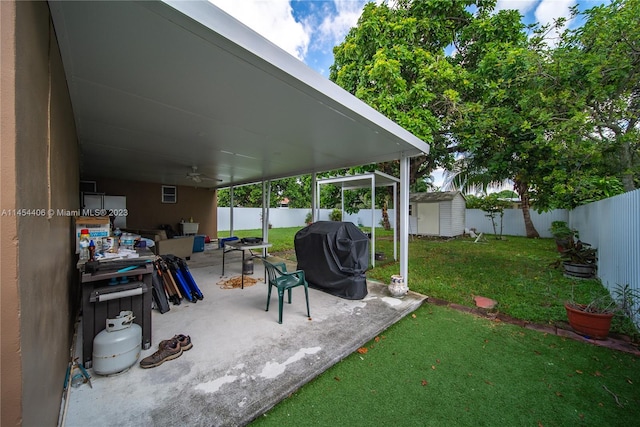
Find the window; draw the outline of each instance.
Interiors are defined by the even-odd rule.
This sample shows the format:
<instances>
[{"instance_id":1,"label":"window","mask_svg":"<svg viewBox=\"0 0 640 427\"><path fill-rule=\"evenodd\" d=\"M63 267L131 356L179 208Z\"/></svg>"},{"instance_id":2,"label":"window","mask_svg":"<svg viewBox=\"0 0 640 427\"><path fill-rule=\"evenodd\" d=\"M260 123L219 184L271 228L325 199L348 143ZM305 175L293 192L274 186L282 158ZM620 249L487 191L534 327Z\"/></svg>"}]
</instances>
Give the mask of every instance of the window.
<instances>
[{"instance_id":1,"label":"window","mask_svg":"<svg viewBox=\"0 0 640 427\"><path fill-rule=\"evenodd\" d=\"M162 203L176 203L177 201L177 190L176 186L164 186L163 184L162 189Z\"/></svg>"}]
</instances>

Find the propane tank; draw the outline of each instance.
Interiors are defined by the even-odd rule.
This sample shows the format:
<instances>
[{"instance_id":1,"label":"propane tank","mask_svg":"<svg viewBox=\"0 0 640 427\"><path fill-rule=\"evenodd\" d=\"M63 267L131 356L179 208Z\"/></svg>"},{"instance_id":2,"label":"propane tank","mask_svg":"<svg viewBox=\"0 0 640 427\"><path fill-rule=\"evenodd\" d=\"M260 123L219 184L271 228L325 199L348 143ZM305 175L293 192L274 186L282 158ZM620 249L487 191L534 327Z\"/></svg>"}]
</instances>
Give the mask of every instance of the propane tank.
<instances>
[{"instance_id":1,"label":"propane tank","mask_svg":"<svg viewBox=\"0 0 640 427\"><path fill-rule=\"evenodd\" d=\"M137 324L133 323L134 316L132 311L121 311L120 314L113 319L106 319L106 329L97 334L94 339L93 346L92 366L95 373L102 375L109 375L119 373L131 367L137 362L141 352L142 332L142 328Z\"/></svg>"},{"instance_id":2,"label":"propane tank","mask_svg":"<svg viewBox=\"0 0 640 427\"><path fill-rule=\"evenodd\" d=\"M242 273L246 275L252 275L254 271L254 265L253 260L252 258L248 258L243 261L243 264Z\"/></svg>"}]
</instances>

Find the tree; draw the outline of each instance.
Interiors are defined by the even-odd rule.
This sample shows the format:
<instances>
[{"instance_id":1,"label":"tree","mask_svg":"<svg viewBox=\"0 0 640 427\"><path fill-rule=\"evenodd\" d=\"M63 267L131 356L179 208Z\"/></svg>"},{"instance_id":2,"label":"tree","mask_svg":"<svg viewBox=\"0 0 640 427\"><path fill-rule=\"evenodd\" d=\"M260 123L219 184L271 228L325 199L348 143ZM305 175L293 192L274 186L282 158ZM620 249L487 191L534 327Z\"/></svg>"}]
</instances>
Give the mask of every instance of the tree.
<instances>
[{"instance_id":1,"label":"tree","mask_svg":"<svg viewBox=\"0 0 640 427\"><path fill-rule=\"evenodd\" d=\"M306 208L311 207L311 176L306 174L301 176L270 181L270 207L276 207L286 199L290 208ZM234 207L261 207L263 198L262 183L234 187ZM365 189L357 191L349 191L344 194L345 212L354 213L361 209L370 207L370 190ZM320 189L320 207L333 209L340 207L342 199L339 186L323 185ZM219 189L218 194L218 206L230 206L230 189ZM318 178L347 174L349 171L345 169L325 172L318 174ZM384 201L384 195L376 195L380 201Z\"/></svg>"},{"instance_id":2,"label":"tree","mask_svg":"<svg viewBox=\"0 0 640 427\"><path fill-rule=\"evenodd\" d=\"M544 90L546 84L545 53L540 37L529 38L526 31L529 27L522 24L520 15L513 11L503 11L486 19L483 23L477 22L467 28L460 41L461 57L455 60L467 70L471 83L464 92L465 110L454 131L455 136L466 153L467 170L480 171L485 177L485 181L502 181L508 179L513 181L515 190L520 196L527 237L540 237L530 217L530 189L538 174L540 165L550 158L553 150L545 137L546 124Z\"/></svg>"},{"instance_id":3,"label":"tree","mask_svg":"<svg viewBox=\"0 0 640 427\"><path fill-rule=\"evenodd\" d=\"M294 177L271 181L271 198L280 201L288 198L288 206L291 208L307 208L311 206L311 175L304 175L302 176Z\"/></svg>"},{"instance_id":4,"label":"tree","mask_svg":"<svg viewBox=\"0 0 640 427\"><path fill-rule=\"evenodd\" d=\"M569 104L573 109L575 115L564 130L569 133L578 130L580 137L598 147L598 151L603 154L603 161L611 176L621 180L625 192L637 188L640 175L640 28L637 21L640 14L640 0L615 0L609 4L591 8L584 12L585 24L578 29L565 31L554 57L555 63L571 71L561 74L566 83Z\"/></svg>"},{"instance_id":5,"label":"tree","mask_svg":"<svg viewBox=\"0 0 640 427\"><path fill-rule=\"evenodd\" d=\"M292 208L303 208L311 206L311 180L310 175L295 177L270 181L270 207L276 207L286 199L288 199L288 205ZM234 187L234 207L261 207L263 198L262 183L257 183L248 185ZM218 202L218 206L230 206L230 190L225 188L218 190L217 198Z\"/></svg>"},{"instance_id":6,"label":"tree","mask_svg":"<svg viewBox=\"0 0 640 427\"><path fill-rule=\"evenodd\" d=\"M504 210L511 207L511 202L501 199L497 193L493 193L482 198L480 202L480 209L487 213L484 215L491 219L494 233L496 239L500 240L502 239L503 225ZM499 232L496 222L499 216Z\"/></svg>"},{"instance_id":7,"label":"tree","mask_svg":"<svg viewBox=\"0 0 640 427\"><path fill-rule=\"evenodd\" d=\"M234 207L262 207L262 184L252 184L250 185L238 186L233 188L234 198ZM218 206L230 206L230 189L221 189L217 191Z\"/></svg>"},{"instance_id":8,"label":"tree","mask_svg":"<svg viewBox=\"0 0 640 427\"><path fill-rule=\"evenodd\" d=\"M482 197L470 194L470 195L465 196L465 201L466 209L481 209L482 205Z\"/></svg>"},{"instance_id":9,"label":"tree","mask_svg":"<svg viewBox=\"0 0 640 427\"><path fill-rule=\"evenodd\" d=\"M431 145L430 155L412 159L411 182L431 173L435 167L451 167L456 152L467 151L488 170L493 180L513 179L523 202L523 213L528 233L532 238L538 235L529 216L529 177L524 169L511 167L505 158L514 152L514 147L535 140L538 136L529 130L527 117L518 117L518 113L527 111L527 105L516 105L525 82L509 87L523 67L514 67L510 60L521 66L536 66L538 57L529 57L528 35L517 11L503 11L491 16L495 1L449 1L435 2L406 0L397 2L394 8L370 4L366 6L356 28L352 29L343 43L334 49L335 63L332 67L330 78ZM504 146L507 140L511 147L502 159L492 157L496 143L480 133L486 131ZM453 44L457 49L456 55L448 57L445 49ZM481 130L473 131L477 117L485 120ZM499 65L501 74L492 72L491 65ZM470 13L470 6L475 6L475 13ZM534 96L533 88L529 86L530 96ZM503 84L505 76L510 83Z\"/></svg>"},{"instance_id":10,"label":"tree","mask_svg":"<svg viewBox=\"0 0 640 427\"><path fill-rule=\"evenodd\" d=\"M446 54L446 48L453 44L463 28L475 19L469 8L474 5L478 10L476 15L482 15L484 10L494 7L495 1L423 1L397 0L392 8L385 3L378 5L371 3L366 5L356 27L352 28L342 43L334 48L335 61L331 68L330 79L423 140L430 144L430 154L412 158L410 168L410 184L415 183L431 173L435 168L450 166L457 148L449 136L451 124L458 116L460 96L455 88L461 86L465 77L462 69L451 62ZM397 162L391 162L383 166L385 172L397 175Z\"/></svg>"},{"instance_id":11,"label":"tree","mask_svg":"<svg viewBox=\"0 0 640 427\"><path fill-rule=\"evenodd\" d=\"M331 69L331 79L431 145L429 156L412 158L410 170L411 185L422 183L435 167L451 168L456 154L464 154L464 166L458 184L472 183L480 173L482 183L511 181L522 202L524 223L529 237L539 236L530 218L530 207L545 210L557 207L572 207L620 192L621 181L628 190L640 176L638 117L640 90L638 85L639 51L637 16L639 0L615 0L611 5L598 7L585 12L586 22L582 29L564 31L557 47L548 45L545 40L547 32L563 29L566 19L560 19L550 26L525 26L518 11L503 10L493 14L495 1L437 1L398 0L392 6L367 4L356 27L351 30L343 43L334 49L335 62ZM376 166L381 170L397 176L397 161ZM449 46L455 46L455 55L446 55Z\"/></svg>"}]
</instances>

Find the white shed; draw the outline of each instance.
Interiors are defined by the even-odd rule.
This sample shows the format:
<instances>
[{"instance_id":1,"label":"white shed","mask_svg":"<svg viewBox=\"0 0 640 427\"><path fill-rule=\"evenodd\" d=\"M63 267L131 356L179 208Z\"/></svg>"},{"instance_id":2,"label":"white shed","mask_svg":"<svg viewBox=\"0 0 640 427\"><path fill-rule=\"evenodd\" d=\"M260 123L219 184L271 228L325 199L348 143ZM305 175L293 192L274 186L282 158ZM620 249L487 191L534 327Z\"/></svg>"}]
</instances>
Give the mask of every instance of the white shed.
<instances>
[{"instance_id":1,"label":"white shed","mask_svg":"<svg viewBox=\"0 0 640 427\"><path fill-rule=\"evenodd\" d=\"M466 205L464 196L458 191L452 191L450 192L412 193L409 197L409 214L410 234L431 236L452 237L458 236L464 234L465 224Z\"/></svg>"}]
</instances>

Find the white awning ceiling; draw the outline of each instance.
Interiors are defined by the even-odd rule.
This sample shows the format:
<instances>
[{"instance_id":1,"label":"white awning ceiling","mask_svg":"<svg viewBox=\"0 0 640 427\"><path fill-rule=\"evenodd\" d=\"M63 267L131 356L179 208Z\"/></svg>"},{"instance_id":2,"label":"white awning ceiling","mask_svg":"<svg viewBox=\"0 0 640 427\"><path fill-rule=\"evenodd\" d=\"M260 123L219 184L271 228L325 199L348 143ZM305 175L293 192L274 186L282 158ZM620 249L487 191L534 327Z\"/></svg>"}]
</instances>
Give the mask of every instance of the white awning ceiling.
<instances>
[{"instance_id":1,"label":"white awning ceiling","mask_svg":"<svg viewBox=\"0 0 640 427\"><path fill-rule=\"evenodd\" d=\"M428 145L208 2L154 2L51 1L50 7L68 82L81 150L81 174L83 178L107 177L167 184L223 187L391 160L428 152ZM194 165L204 179L199 184L185 178Z\"/></svg>"}]
</instances>

